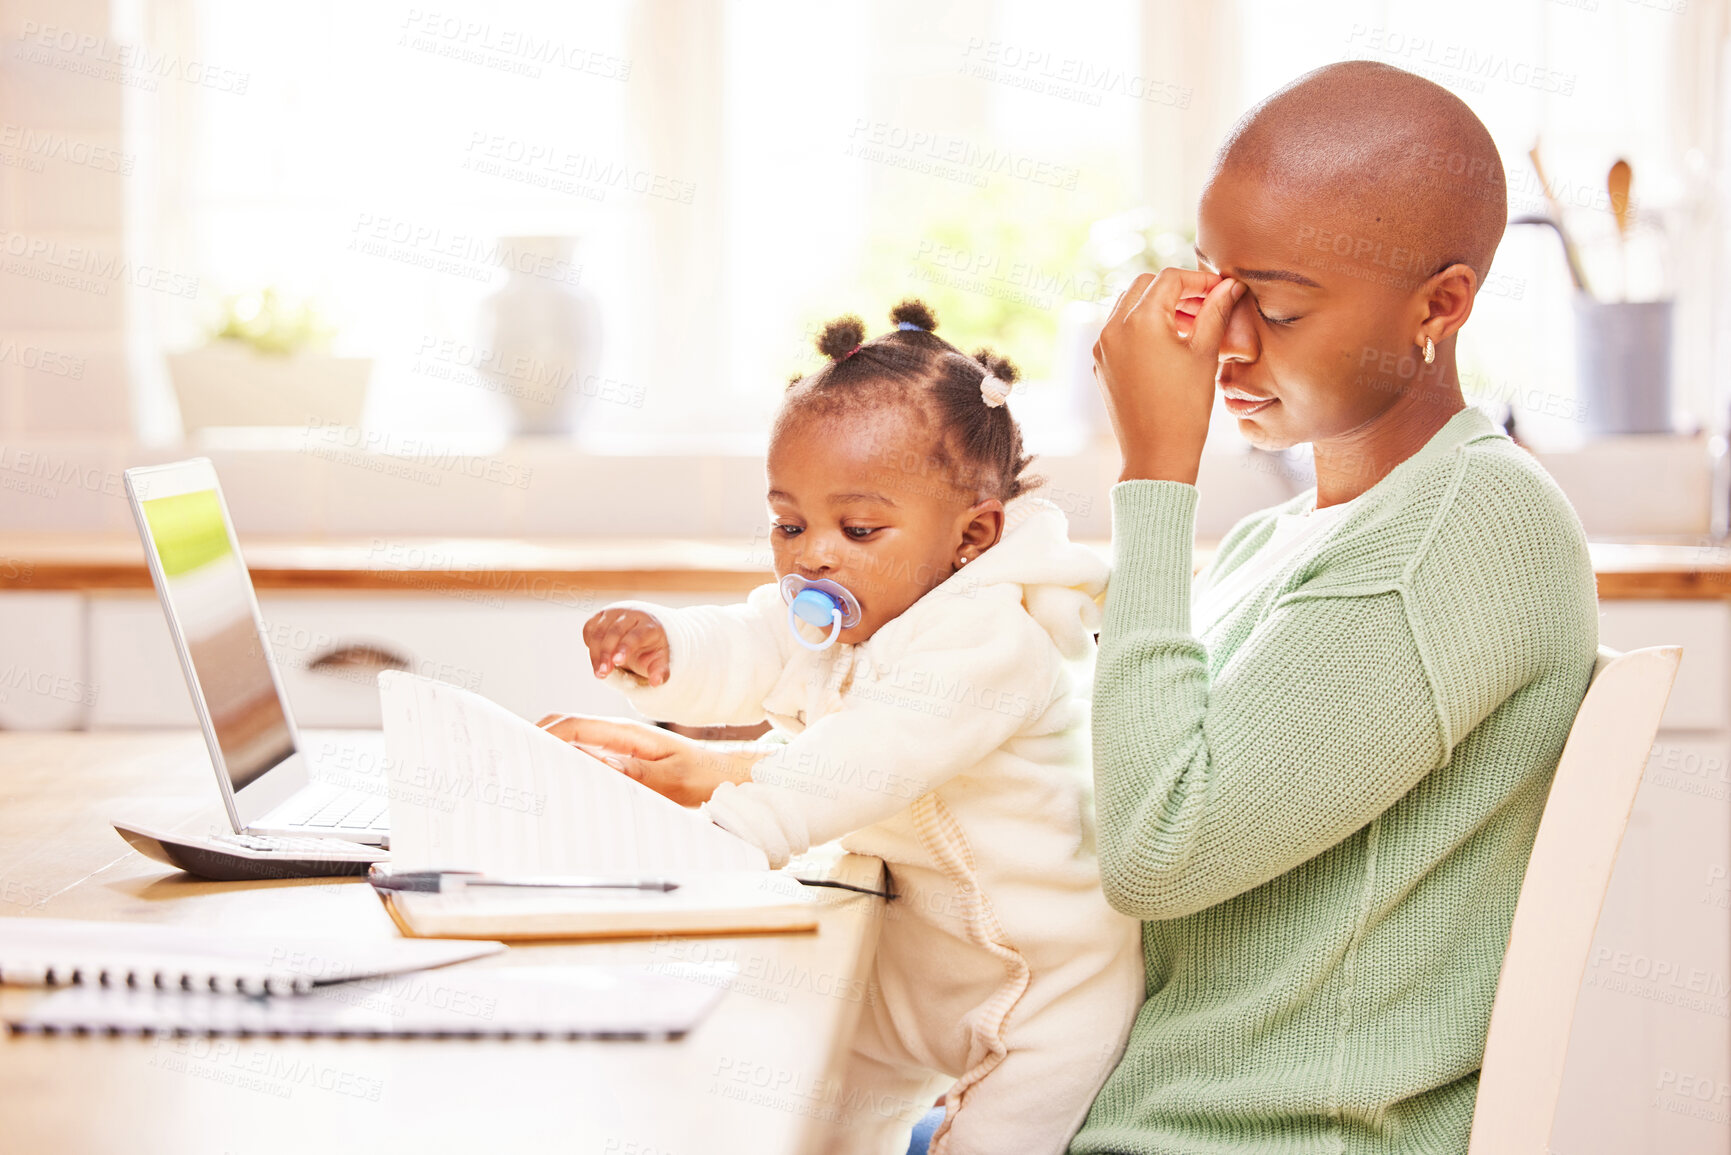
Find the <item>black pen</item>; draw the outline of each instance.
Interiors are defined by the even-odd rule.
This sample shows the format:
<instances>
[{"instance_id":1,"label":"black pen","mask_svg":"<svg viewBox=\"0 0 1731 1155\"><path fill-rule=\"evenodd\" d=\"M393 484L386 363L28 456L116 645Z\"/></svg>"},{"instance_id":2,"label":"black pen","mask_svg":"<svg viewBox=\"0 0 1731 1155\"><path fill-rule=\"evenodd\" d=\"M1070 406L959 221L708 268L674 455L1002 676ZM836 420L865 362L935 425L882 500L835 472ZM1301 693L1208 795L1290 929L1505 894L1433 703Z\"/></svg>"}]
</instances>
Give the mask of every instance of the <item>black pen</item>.
<instances>
[{"instance_id":1,"label":"black pen","mask_svg":"<svg viewBox=\"0 0 1731 1155\"><path fill-rule=\"evenodd\" d=\"M535 876L520 878L489 878L478 872L451 870L428 870L400 872L378 871L369 874L369 880L376 889L410 892L442 892L446 878L465 889L479 887L546 889L622 889L667 892L678 888L679 882L657 878L615 879L597 877Z\"/></svg>"}]
</instances>

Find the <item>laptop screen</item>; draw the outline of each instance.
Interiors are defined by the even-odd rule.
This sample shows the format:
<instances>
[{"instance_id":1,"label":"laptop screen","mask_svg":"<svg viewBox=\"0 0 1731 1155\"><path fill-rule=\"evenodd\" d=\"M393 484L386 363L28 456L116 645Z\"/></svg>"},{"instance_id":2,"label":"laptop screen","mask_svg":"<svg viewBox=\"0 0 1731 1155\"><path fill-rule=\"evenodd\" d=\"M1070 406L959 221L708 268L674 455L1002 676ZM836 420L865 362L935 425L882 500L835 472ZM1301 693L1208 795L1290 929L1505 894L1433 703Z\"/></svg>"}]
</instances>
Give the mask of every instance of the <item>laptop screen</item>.
<instances>
[{"instance_id":1,"label":"laptop screen","mask_svg":"<svg viewBox=\"0 0 1731 1155\"><path fill-rule=\"evenodd\" d=\"M295 753L292 734L278 697L252 607L248 570L233 548L217 491L211 488L140 502L165 581L166 593L185 640L234 791L238 791Z\"/></svg>"}]
</instances>

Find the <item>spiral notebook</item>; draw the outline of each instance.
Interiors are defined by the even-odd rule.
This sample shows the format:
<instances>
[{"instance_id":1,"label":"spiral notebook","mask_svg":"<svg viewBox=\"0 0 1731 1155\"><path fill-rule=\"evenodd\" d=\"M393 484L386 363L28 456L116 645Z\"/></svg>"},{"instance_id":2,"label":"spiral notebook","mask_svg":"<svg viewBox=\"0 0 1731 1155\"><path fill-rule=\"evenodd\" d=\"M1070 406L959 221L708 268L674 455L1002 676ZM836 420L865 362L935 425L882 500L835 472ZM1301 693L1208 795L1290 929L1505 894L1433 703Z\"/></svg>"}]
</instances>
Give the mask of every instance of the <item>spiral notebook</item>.
<instances>
[{"instance_id":1,"label":"spiral notebook","mask_svg":"<svg viewBox=\"0 0 1731 1155\"><path fill-rule=\"evenodd\" d=\"M321 986L305 994L253 995L231 992L82 987L55 992L7 1022L18 1033L158 1033L229 1036L270 1035L360 1037L436 1036L446 1038L507 1037L677 1039L697 1025L724 993L738 970L733 963L664 965L484 966L386 976Z\"/></svg>"},{"instance_id":2,"label":"spiral notebook","mask_svg":"<svg viewBox=\"0 0 1731 1155\"><path fill-rule=\"evenodd\" d=\"M501 942L324 939L295 936L239 933L167 925L25 917L0 918L0 983L11 985L89 985L247 993L251 994L304 992L317 985L436 968L505 951Z\"/></svg>"}]
</instances>

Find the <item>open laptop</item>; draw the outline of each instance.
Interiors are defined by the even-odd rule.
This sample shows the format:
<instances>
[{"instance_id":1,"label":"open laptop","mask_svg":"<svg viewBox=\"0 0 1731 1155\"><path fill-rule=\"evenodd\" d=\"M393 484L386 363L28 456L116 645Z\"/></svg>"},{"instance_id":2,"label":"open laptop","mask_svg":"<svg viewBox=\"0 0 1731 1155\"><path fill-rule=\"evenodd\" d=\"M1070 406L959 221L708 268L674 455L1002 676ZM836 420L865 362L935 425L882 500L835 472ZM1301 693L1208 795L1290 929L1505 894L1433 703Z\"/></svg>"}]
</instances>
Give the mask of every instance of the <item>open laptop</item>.
<instances>
[{"instance_id":1,"label":"open laptop","mask_svg":"<svg viewBox=\"0 0 1731 1155\"><path fill-rule=\"evenodd\" d=\"M387 795L339 787L314 779L262 624L253 588L211 461L202 459L128 470L125 475L127 493L153 579L204 736L236 845L252 851L303 852L355 843L388 847ZM371 748L382 752L382 735Z\"/></svg>"}]
</instances>

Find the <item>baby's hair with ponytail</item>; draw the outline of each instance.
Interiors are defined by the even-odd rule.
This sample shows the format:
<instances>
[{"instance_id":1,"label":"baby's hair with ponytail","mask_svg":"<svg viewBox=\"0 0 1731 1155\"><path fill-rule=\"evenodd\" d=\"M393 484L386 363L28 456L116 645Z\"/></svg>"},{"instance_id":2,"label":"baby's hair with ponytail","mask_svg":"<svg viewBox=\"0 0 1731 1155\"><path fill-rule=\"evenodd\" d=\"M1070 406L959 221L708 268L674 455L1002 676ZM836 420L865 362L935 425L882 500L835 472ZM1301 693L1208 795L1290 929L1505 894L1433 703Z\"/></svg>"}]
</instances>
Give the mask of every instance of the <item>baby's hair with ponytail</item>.
<instances>
[{"instance_id":1,"label":"baby's hair with ponytail","mask_svg":"<svg viewBox=\"0 0 1731 1155\"><path fill-rule=\"evenodd\" d=\"M851 314L828 322L815 343L830 362L812 374L792 380L774 428L777 434L795 420L808 417L847 421L869 410L904 404L914 408L934 429L936 463L957 488L1008 502L1038 486L1044 479L1024 475L1033 457L1024 453L1020 428L1002 401L1020 375L1012 362L987 348L978 349L971 357L935 334L937 316L923 301L908 298L892 308L889 319L898 327L868 342L864 322Z\"/></svg>"}]
</instances>

